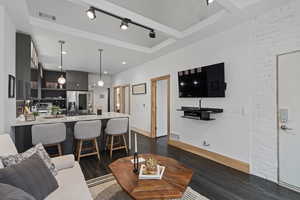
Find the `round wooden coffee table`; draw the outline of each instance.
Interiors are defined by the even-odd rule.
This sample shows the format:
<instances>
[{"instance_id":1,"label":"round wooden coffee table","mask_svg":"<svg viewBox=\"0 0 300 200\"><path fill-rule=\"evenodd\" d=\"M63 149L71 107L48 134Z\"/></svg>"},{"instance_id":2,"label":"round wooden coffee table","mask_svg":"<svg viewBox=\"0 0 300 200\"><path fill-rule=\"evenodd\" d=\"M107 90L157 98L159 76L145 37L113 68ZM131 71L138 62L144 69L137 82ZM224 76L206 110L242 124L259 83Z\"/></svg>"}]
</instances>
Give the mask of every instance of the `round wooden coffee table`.
<instances>
[{"instance_id":1,"label":"round wooden coffee table","mask_svg":"<svg viewBox=\"0 0 300 200\"><path fill-rule=\"evenodd\" d=\"M146 158L151 156L157 160L159 164L166 167L165 171L161 180L139 180L137 175L133 172L133 163L131 162L132 156L128 157L121 158L110 164L109 167L120 186L133 198L138 200L145 199L168 199L181 198L185 191L191 179L193 174L192 170L187 168L183 165L174 159L157 155L149 154L142 154L138 156L141 157Z\"/></svg>"}]
</instances>

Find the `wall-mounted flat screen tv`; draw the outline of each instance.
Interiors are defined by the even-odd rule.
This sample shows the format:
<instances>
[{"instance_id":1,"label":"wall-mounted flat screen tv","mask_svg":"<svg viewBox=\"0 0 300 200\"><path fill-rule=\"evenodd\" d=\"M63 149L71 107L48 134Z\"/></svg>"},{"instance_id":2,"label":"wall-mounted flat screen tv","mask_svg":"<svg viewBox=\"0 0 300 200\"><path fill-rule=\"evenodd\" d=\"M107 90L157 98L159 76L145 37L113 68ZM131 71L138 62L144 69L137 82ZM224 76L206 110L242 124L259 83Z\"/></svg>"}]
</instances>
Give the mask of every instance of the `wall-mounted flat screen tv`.
<instances>
[{"instance_id":1,"label":"wall-mounted flat screen tv","mask_svg":"<svg viewBox=\"0 0 300 200\"><path fill-rule=\"evenodd\" d=\"M225 75L224 68L226 64L222 63L196 68L178 72L179 97L203 98L216 97L225 97L226 84L225 81Z\"/></svg>"}]
</instances>

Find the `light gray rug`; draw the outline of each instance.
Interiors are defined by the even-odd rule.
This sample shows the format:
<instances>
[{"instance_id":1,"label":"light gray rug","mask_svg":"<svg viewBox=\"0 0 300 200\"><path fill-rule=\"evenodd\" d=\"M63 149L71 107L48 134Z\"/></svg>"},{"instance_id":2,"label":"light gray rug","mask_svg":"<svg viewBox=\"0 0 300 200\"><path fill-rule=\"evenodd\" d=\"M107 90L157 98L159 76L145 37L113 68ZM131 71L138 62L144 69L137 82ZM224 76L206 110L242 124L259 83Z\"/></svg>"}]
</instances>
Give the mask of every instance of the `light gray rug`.
<instances>
[{"instance_id":1,"label":"light gray rug","mask_svg":"<svg viewBox=\"0 0 300 200\"><path fill-rule=\"evenodd\" d=\"M87 181L88 186L94 200L132 200L132 198L125 192L122 189L118 184L112 175L113 174L110 174L103 176ZM188 187L184 195L180 200L209 200L209 199L203 196L192 189L192 188Z\"/></svg>"}]
</instances>

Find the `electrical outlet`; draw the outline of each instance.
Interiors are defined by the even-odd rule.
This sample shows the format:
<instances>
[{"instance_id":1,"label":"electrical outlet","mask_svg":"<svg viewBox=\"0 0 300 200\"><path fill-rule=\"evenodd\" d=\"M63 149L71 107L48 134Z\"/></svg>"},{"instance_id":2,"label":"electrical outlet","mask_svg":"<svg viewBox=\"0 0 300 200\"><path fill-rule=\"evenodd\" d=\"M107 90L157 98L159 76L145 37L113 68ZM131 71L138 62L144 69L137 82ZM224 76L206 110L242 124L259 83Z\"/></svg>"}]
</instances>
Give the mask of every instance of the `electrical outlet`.
<instances>
[{"instance_id":1,"label":"electrical outlet","mask_svg":"<svg viewBox=\"0 0 300 200\"><path fill-rule=\"evenodd\" d=\"M203 142L203 146L208 147L211 145L205 140Z\"/></svg>"}]
</instances>

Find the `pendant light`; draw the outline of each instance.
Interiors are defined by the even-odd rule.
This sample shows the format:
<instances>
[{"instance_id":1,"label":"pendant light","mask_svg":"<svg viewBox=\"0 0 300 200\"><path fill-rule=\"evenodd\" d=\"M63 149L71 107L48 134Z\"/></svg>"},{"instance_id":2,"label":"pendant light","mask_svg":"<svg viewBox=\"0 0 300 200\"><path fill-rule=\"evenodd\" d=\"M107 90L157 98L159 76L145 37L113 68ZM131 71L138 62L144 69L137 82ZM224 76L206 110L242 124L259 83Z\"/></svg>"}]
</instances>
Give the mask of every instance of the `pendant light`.
<instances>
[{"instance_id":1,"label":"pendant light","mask_svg":"<svg viewBox=\"0 0 300 200\"><path fill-rule=\"evenodd\" d=\"M100 55L100 80L98 82L98 86L103 87L104 85L104 81L102 79L102 53L103 49L99 49Z\"/></svg>"},{"instance_id":2,"label":"pendant light","mask_svg":"<svg viewBox=\"0 0 300 200\"><path fill-rule=\"evenodd\" d=\"M58 82L61 86L65 84L66 83L66 79L64 77L62 72L63 70L63 52L62 47L65 42L60 40L59 42L60 44L60 58L61 58L60 62L61 60L60 65L61 73L62 73L60 77L58 78Z\"/></svg>"}]
</instances>

